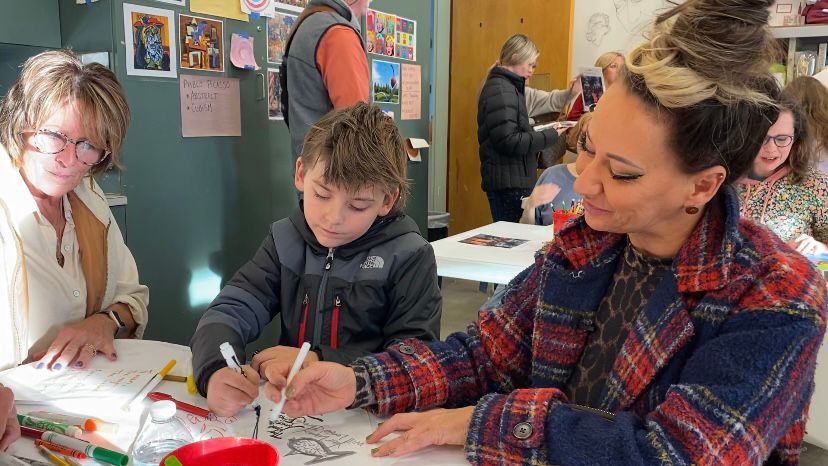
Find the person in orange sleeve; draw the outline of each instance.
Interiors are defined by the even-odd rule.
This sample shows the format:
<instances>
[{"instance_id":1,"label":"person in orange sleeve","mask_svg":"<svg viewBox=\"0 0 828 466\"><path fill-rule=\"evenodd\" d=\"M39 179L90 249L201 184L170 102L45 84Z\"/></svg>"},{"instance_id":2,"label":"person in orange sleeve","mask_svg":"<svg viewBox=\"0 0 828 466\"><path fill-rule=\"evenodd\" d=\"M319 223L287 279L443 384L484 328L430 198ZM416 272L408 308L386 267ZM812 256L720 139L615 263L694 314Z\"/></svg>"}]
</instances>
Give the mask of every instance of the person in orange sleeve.
<instances>
[{"instance_id":1,"label":"person in orange sleeve","mask_svg":"<svg viewBox=\"0 0 828 466\"><path fill-rule=\"evenodd\" d=\"M301 152L303 140L310 127L320 118L331 110L349 106L359 101L367 102L369 94L369 74L366 54L360 34L360 21L367 13L370 0L311 0L298 24L298 28L292 32L289 49L285 55L287 66L288 116L294 162Z\"/></svg>"}]
</instances>

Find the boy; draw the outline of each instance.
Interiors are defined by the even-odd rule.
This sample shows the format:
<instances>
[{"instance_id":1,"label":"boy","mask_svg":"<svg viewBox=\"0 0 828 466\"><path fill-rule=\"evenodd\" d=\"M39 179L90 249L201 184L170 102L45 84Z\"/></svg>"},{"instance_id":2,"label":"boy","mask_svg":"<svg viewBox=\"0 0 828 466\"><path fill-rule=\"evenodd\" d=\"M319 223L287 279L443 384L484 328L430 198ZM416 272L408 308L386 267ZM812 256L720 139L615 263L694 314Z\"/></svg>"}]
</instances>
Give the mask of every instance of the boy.
<instances>
[{"instance_id":1,"label":"boy","mask_svg":"<svg viewBox=\"0 0 828 466\"><path fill-rule=\"evenodd\" d=\"M413 336L430 342L439 338L441 298L437 283L435 258L430 244L422 238L414 221L402 212L408 193L407 160L397 126L379 108L361 102L349 107L332 111L309 130L295 170L295 187L305 195L303 205L291 217L272 223L271 230L252 260L242 267L219 294L202 317L191 342L196 383L211 410L221 416L232 416L257 397L259 376L269 364L292 363L305 340L313 346L305 362L325 360L347 364L357 357L384 350L389 344ZM244 346L258 338L265 325L278 316L281 326L280 344L256 354L244 377L228 368L218 348L221 343L229 340L240 360L244 360Z\"/></svg>"}]
</instances>

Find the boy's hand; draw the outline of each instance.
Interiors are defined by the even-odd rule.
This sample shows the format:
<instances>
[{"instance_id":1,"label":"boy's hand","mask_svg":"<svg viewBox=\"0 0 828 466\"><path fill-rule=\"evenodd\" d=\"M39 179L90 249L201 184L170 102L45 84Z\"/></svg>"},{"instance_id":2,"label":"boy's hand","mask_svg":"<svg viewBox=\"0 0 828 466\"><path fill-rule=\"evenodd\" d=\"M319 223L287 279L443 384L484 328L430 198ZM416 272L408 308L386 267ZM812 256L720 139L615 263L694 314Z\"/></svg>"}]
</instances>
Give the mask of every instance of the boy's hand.
<instances>
[{"instance_id":1,"label":"boy's hand","mask_svg":"<svg viewBox=\"0 0 828 466\"><path fill-rule=\"evenodd\" d=\"M234 370L227 367L221 369L212 374L208 380L207 393L208 408L217 415L225 417L237 414L240 410L249 405L258 397L260 377L256 371L246 364L243 368L245 375L243 376Z\"/></svg>"},{"instance_id":2,"label":"boy's hand","mask_svg":"<svg viewBox=\"0 0 828 466\"><path fill-rule=\"evenodd\" d=\"M299 352L299 348L279 345L280 346L271 347L255 354L251 361L251 366L258 372L260 376L265 377L266 370L270 365L286 363L291 368ZM303 364L304 367L313 362L320 361L317 353L313 351L309 351Z\"/></svg>"},{"instance_id":3,"label":"boy's hand","mask_svg":"<svg viewBox=\"0 0 828 466\"><path fill-rule=\"evenodd\" d=\"M286 388L286 394L287 400L284 407L284 413L292 417L304 415L322 414L346 408L353 404L356 394L356 378L352 368L331 362L317 362L299 371L293 379L290 386ZM290 370L292 362L270 365L265 374L268 382L265 386L265 395L274 402L278 402L281 397L281 390L285 385L287 376Z\"/></svg>"}]
</instances>

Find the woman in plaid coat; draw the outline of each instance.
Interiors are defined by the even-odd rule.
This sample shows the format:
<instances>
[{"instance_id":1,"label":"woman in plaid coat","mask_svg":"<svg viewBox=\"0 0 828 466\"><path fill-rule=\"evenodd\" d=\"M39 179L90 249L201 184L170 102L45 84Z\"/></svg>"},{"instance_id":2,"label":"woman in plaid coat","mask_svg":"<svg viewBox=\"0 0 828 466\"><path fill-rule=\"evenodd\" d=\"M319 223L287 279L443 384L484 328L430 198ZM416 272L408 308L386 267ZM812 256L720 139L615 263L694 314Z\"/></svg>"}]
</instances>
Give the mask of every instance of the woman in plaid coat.
<instances>
[{"instance_id":1,"label":"woman in plaid coat","mask_svg":"<svg viewBox=\"0 0 828 466\"><path fill-rule=\"evenodd\" d=\"M825 333L826 285L809 262L763 228L739 216L738 200L730 184L748 171L771 123L777 119L778 87L767 71L773 43L765 25L772 0L689 0L658 18L648 42L630 52L622 83L607 90L579 144L592 160L574 184L584 200L585 214L536 255L536 263L513 280L499 308L484 310L466 332L451 335L446 341L428 344L409 339L378 355L357 360L349 367L326 363L312 364L298 373L287 390L286 414L298 415L361 407L392 417L367 439L371 444L396 431L402 434L374 449L374 456L399 456L432 444L463 445L469 462L480 465L779 464L797 464L813 385L816 354ZM266 394L278 400L288 367L270 367Z\"/></svg>"}]
</instances>

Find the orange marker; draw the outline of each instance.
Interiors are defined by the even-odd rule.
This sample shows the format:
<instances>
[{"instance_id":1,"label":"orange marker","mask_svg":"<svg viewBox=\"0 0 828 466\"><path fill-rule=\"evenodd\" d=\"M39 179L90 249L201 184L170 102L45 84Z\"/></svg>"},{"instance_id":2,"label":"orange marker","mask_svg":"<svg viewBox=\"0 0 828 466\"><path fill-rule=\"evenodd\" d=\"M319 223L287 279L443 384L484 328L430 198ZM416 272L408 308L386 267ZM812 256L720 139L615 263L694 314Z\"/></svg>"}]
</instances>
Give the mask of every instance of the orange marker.
<instances>
[{"instance_id":1,"label":"orange marker","mask_svg":"<svg viewBox=\"0 0 828 466\"><path fill-rule=\"evenodd\" d=\"M38 439L35 441L35 445L39 447L42 446L54 452L80 459L86 459L89 457L87 455L81 452L68 447L67 447Z\"/></svg>"}]
</instances>

